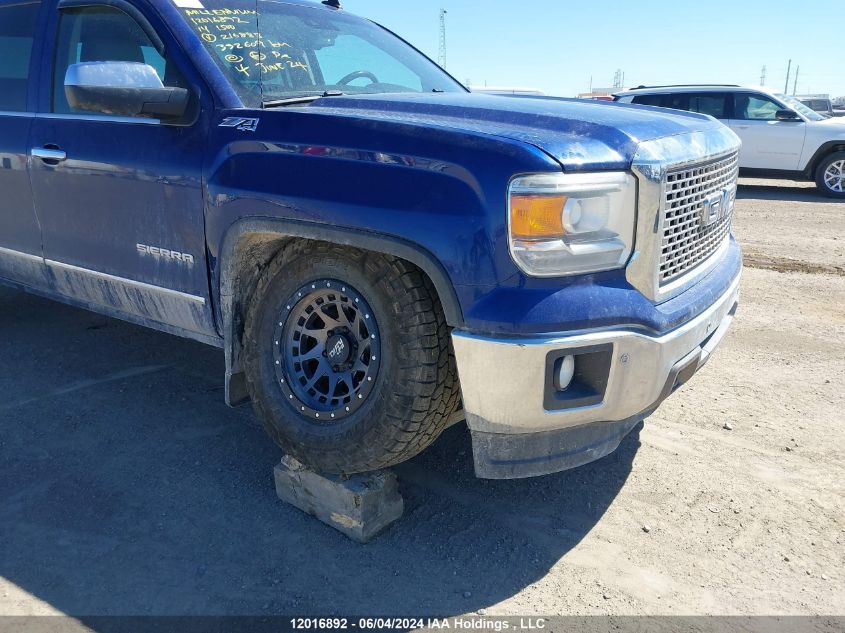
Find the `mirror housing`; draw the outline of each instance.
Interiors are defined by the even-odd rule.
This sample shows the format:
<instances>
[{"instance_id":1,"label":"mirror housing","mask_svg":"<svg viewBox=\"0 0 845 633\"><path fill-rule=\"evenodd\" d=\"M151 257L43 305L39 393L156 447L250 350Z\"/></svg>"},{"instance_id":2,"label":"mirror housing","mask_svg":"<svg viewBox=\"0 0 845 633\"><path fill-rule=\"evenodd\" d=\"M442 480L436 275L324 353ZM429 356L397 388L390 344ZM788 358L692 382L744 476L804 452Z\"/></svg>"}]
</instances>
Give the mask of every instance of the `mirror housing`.
<instances>
[{"instance_id":1,"label":"mirror housing","mask_svg":"<svg viewBox=\"0 0 845 633\"><path fill-rule=\"evenodd\" d=\"M190 96L189 91L183 88L164 86L154 68L146 64L133 62L84 62L69 66L65 78L65 92L69 105L75 110L122 116L161 118L178 118L185 114Z\"/></svg>"},{"instance_id":2,"label":"mirror housing","mask_svg":"<svg viewBox=\"0 0 845 633\"><path fill-rule=\"evenodd\" d=\"M781 121L793 121L791 122L801 121L800 117L795 111L788 109L783 109L776 112L776 120Z\"/></svg>"}]
</instances>

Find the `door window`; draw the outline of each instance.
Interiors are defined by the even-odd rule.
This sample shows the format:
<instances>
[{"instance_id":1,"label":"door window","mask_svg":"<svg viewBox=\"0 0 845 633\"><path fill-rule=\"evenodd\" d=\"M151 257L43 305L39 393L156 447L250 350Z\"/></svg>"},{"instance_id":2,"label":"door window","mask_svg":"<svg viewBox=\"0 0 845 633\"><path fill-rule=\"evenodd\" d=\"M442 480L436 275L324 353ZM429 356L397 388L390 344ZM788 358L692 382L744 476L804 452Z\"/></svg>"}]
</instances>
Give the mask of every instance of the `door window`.
<instances>
[{"instance_id":1,"label":"door window","mask_svg":"<svg viewBox=\"0 0 845 633\"><path fill-rule=\"evenodd\" d=\"M663 105L663 95L637 95L632 99L632 103L636 104L641 105L653 106L658 107Z\"/></svg>"},{"instance_id":2,"label":"door window","mask_svg":"<svg viewBox=\"0 0 845 633\"><path fill-rule=\"evenodd\" d=\"M644 105L659 106L666 108L688 111L710 115L718 119L730 119L729 112L730 96L726 93L665 93L667 94L639 95L633 98L633 103Z\"/></svg>"},{"instance_id":3,"label":"door window","mask_svg":"<svg viewBox=\"0 0 845 633\"><path fill-rule=\"evenodd\" d=\"M165 86L172 87L186 87L186 82L176 66L170 59L162 56L156 49L144 31L133 18L118 9L107 7L89 7L81 9L62 12L60 21L55 61L52 112L67 114L77 112L67 102L64 89L64 81L68 67L76 63L101 61L146 63L154 68Z\"/></svg>"},{"instance_id":4,"label":"door window","mask_svg":"<svg viewBox=\"0 0 845 633\"><path fill-rule=\"evenodd\" d=\"M30 64L39 4L21 4L23 5L6 6L0 5L0 111L26 111Z\"/></svg>"},{"instance_id":5,"label":"door window","mask_svg":"<svg viewBox=\"0 0 845 633\"><path fill-rule=\"evenodd\" d=\"M666 108L682 110L689 110L689 96L686 94L664 94L663 99L662 106Z\"/></svg>"},{"instance_id":6,"label":"door window","mask_svg":"<svg viewBox=\"0 0 845 633\"><path fill-rule=\"evenodd\" d=\"M689 101L688 95L680 94L662 93L664 94L642 95L638 95L633 98L632 103L641 105L656 106L672 109L687 110Z\"/></svg>"},{"instance_id":7,"label":"door window","mask_svg":"<svg viewBox=\"0 0 845 633\"><path fill-rule=\"evenodd\" d=\"M770 99L761 95L745 94L735 94L736 108L736 119L745 120L775 121L777 112L785 108Z\"/></svg>"},{"instance_id":8,"label":"door window","mask_svg":"<svg viewBox=\"0 0 845 633\"><path fill-rule=\"evenodd\" d=\"M729 96L725 93L693 93L689 95L689 111L709 115L717 119L723 120L729 118L729 108L728 110Z\"/></svg>"}]
</instances>

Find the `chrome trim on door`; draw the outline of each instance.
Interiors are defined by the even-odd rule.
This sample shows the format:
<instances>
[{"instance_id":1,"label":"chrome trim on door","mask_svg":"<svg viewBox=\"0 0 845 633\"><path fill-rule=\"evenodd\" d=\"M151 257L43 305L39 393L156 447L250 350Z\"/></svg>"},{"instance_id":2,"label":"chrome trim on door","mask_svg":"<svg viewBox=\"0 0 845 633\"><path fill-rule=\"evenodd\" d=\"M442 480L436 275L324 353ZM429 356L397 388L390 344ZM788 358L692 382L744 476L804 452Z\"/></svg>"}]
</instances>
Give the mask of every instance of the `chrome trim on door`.
<instances>
[{"instance_id":1,"label":"chrome trim on door","mask_svg":"<svg viewBox=\"0 0 845 633\"><path fill-rule=\"evenodd\" d=\"M36 261L40 263L44 263L43 257L2 247L0 247L0 255L7 255L33 261Z\"/></svg>"},{"instance_id":2,"label":"chrome trim on door","mask_svg":"<svg viewBox=\"0 0 845 633\"><path fill-rule=\"evenodd\" d=\"M161 123L160 119L155 119L139 117L121 117L121 116L77 114L73 113L69 114L47 113L37 113L35 118L47 119L90 121L117 123L132 123L148 125L157 125Z\"/></svg>"},{"instance_id":3,"label":"chrome trim on door","mask_svg":"<svg viewBox=\"0 0 845 633\"><path fill-rule=\"evenodd\" d=\"M161 119L155 119L143 117L126 117L105 115L73 113L68 114L52 113L41 113L18 111L8 111L0 110L0 116L8 116L30 118L93 121L121 123L135 123L149 125L156 125L161 123Z\"/></svg>"},{"instance_id":4,"label":"chrome trim on door","mask_svg":"<svg viewBox=\"0 0 845 633\"><path fill-rule=\"evenodd\" d=\"M45 261L48 266L62 269L67 271L79 273L107 281L119 283L140 289L159 293L194 302L201 305L206 305L206 299L202 297L154 285L136 281L104 273L59 262L47 259Z\"/></svg>"},{"instance_id":5,"label":"chrome trim on door","mask_svg":"<svg viewBox=\"0 0 845 633\"><path fill-rule=\"evenodd\" d=\"M142 289L169 295L191 301L202 305L206 305L206 298L158 286L84 268L48 259L35 255L3 247L0 247L0 255L6 255L43 263L49 266L62 269L67 271L80 273L108 281L120 283Z\"/></svg>"}]
</instances>

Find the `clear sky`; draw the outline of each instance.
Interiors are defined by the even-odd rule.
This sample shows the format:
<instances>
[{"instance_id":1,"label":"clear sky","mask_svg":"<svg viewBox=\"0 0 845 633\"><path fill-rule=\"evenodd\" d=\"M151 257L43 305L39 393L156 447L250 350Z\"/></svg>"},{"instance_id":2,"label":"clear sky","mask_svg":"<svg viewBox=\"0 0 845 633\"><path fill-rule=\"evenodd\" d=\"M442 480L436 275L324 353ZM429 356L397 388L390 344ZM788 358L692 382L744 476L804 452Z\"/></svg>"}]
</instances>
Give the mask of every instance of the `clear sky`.
<instances>
[{"instance_id":1,"label":"clear sky","mask_svg":"<svg viewBox=\"0 0 845 633\"><path fill-rule=\"evenodd\" d=\"M437 60L439 45L439 8L447 9L447 69L462 82L538 88L551 95L569 96L588 91L592 77L594 87L612 87L616 69L624 70L626 85L677 83L733 83L759 85L762 66L767 66L766 85L783 91L789 58L793 59L792 72L799 66L798 93L829 93L833 97L845 95L845 13L840 1L804 2L797 0L638 0L634 1L586 0L342 0L344 8L385 25Z\"/></svg>"}]
</instances>

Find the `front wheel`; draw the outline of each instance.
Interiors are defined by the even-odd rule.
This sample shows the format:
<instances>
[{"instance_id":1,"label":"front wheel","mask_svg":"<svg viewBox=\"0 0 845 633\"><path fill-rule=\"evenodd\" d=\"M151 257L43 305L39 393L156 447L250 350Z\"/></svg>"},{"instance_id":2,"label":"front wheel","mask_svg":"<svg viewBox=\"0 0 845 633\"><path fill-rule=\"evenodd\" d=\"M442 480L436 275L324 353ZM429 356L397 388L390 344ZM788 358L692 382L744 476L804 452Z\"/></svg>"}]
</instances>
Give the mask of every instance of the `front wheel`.
<instances>
[{"instance_id":1,"label":"front wheel","mask_svg":"<svg viewBox=\"0 0 845 633\"><path fill-rule=\"evenodd\" d=\"M831 154L823 159L816 171L816 184L820 191L829 197L840 198L845 198L845 151L839 151Z\"/></svg>"},{"instance_id":2,"label":"front wheel","mask_svg":"<svg viewBox=\"0 0 845 633\"><path fill-rule=\"evenodd\" d=\"M389 467L413 457L434 441L446 426L457 405L459 389L448 329L439 300L429 279L407 262L378 254L322 243L302 242L285 249L264 272L247 314L244 336L245 365L251 398L268 433L286 452L316 470L329 473L357 473Z\"/></svg>"}]
</instances>

